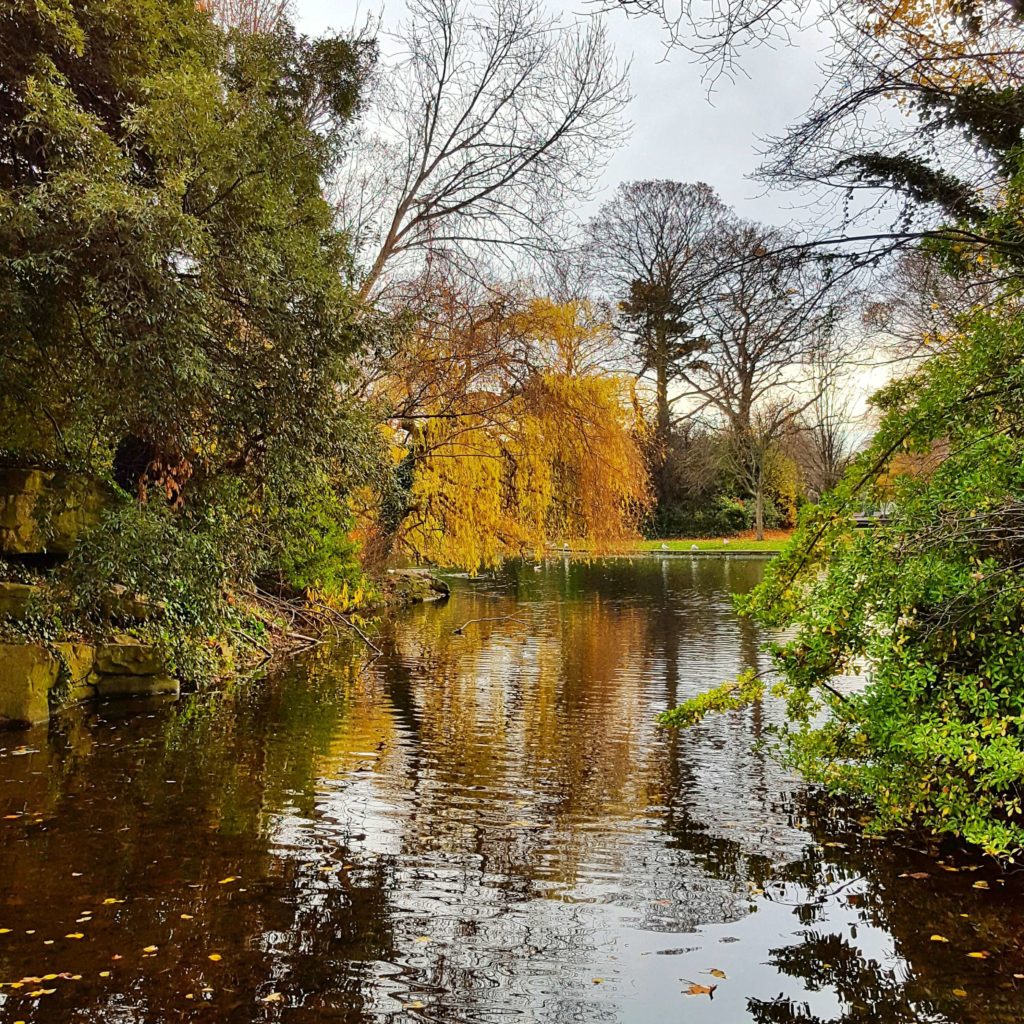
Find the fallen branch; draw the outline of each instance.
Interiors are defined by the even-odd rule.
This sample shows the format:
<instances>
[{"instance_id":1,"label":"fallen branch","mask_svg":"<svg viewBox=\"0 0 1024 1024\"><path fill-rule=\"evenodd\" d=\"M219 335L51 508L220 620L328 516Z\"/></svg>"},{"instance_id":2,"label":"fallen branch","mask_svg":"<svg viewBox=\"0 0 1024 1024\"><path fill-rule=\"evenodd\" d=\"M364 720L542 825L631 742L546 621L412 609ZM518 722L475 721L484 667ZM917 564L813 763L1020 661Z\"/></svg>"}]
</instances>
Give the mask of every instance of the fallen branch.
<instances>
[{"instance_id":1,"label":"fallen branch","mask_svg":"<svg viewBox=\"0 0 1024 1024\"><path fill-rule=\"evenodd\" d=\"M453 630L453 635L463 635L465 628L469 625L480 622L499 621L513 620L523 622L515 614L510 615L475 618L467 621Z\"/></svg>"}]
</instances>

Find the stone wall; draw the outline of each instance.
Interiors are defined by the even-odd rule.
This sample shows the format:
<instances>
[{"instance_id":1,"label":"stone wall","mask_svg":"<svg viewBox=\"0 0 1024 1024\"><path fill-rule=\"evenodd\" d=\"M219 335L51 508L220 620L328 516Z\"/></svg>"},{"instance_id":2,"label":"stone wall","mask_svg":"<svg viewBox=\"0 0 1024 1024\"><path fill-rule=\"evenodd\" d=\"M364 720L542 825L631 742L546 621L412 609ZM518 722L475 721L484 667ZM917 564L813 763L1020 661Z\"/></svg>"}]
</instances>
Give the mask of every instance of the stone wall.
<instances>
[{"instance_id":1,"label":"stone wall","mask_svg":"<svg viewBox=\"0 0 1024 1024\"><path fill-rule=\"evenodd\" d=\"M58 643L48 646L32 643L0 643L0 726L26 726L47 721L53 708L100 697L179 694L179 682L167 674L163 658L155 648L140 643L129 637L122 637L111 642L97 645L82 643Z\"/></svg>"},{"instance_id":2,"label":"stone wall","mask_svg":"<svg viewBox=\"0 0 1024 1024\"><path fill-rule=\"evenodd\" d=\"M109 500L109 494L101 484L84 474L34 468L0 468L0 553L11 555L65 555L69 553L77 537L89 526L96 522L102 509Z\"/></svg>"}]
</instances>

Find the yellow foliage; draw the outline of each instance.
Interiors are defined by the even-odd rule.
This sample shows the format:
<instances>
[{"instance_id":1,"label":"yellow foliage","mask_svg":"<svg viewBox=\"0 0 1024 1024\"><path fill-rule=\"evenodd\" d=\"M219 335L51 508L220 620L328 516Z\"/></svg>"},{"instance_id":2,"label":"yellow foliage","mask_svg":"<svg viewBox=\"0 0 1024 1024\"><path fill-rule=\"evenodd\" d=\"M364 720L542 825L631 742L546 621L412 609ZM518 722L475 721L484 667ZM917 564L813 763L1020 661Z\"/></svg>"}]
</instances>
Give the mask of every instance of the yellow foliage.
<instances>
[{"instance_id":1,"label":"yellow foliage","mask_svg":"<svg viewBox=\"0 0 1024 1024\"><path fill-rule=\"evenodd\" d=\"M567 542L594 550L632 539L651 499L641 444L642 428L628 379L602 370L595 359L599 345L607 342L608 331L584 304L536 300L501 323L502 335L521 347L525 339L533 362L529 372L499 388L445 398L443 415L422 414L408 440L416 461L407 514L399 532L400 543L417 557L445 565L460 565L472 571L498 563L508 556L540 551L546 544Z\"/></svg>"}]
</instances>

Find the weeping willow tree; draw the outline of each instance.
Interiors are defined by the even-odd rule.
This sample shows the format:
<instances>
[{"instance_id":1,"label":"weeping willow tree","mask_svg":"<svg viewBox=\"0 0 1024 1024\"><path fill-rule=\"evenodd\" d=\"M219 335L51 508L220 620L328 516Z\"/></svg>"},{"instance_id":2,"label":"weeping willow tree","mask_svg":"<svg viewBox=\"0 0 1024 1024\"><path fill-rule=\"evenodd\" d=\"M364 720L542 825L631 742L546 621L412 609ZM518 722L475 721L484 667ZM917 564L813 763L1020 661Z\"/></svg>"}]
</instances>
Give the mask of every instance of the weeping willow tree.
<instances>
[{"instance_id":1,"label":"weeping willow tree","mask_svg":"<svg viewBox=\"0 0 1024 1024\"><path fill-rule=\"evenodd\" d=\"M410 473L406 512L396 535L400 546L420 559L477 570L513 555L536 552L553 542L599 550L637 537L639 523L650 507L651 496L644 455L645 423L630 380L604 369L596 358L608 342L607 330L584 304L536 300L500 319L494 334L506 353L503 373L496 372L497 359L487 361L492 387L479 387L443 404L432 403L408 426L406 452Z\"/></svg>"}]
</instances>

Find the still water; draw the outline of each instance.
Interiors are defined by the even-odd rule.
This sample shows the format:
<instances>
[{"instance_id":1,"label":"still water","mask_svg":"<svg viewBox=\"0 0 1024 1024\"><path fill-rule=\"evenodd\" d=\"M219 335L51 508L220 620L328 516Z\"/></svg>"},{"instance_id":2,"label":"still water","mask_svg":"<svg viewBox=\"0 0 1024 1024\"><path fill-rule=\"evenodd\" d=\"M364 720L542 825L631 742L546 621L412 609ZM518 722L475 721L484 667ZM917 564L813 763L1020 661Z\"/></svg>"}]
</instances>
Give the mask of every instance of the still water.
<instances>
[{"instance_id":1,"label":"still water","mask_svg":"<svg viewBox=\"0 0 1024 1024\"><path fill-rule=\"evenodd\" d=\"M417 608L381 628L382 657L368 663L365 648L328 646L277 674L172 703L116 702L61 714L48 728L0 736L0 1022L158 1024L165 1022L587 1022L996 1023L1024 1020L1024 908L1015 882L888 842L864 839L823 813L756 743L778 712L769 703L677 735L655 727L656 712L763 659L754 627L735 618L729 596L756 583L763 563L736 557L616 559L514 566L492 579L456 579L447 605Z\"/></svg>"}]
</instances>

